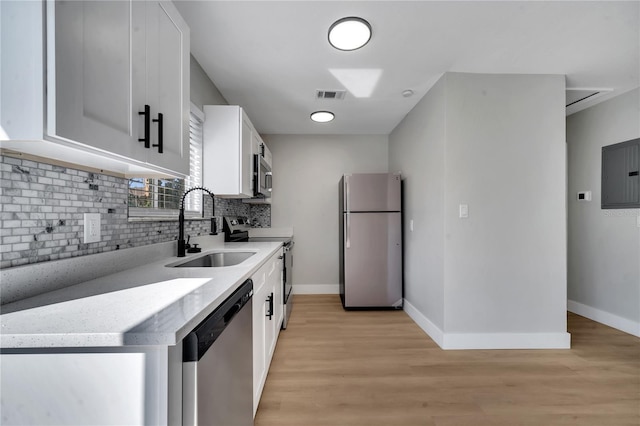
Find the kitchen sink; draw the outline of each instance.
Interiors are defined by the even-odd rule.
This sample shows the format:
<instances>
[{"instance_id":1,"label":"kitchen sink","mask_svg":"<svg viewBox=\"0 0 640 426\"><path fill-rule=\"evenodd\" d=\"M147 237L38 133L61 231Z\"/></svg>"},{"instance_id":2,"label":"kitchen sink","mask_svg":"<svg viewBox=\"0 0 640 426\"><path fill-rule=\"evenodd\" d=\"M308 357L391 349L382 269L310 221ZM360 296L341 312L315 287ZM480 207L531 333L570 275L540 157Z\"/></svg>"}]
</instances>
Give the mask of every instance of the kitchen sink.
<instances>
[{"instance_id":1,"label":"kitchen sink","mask_svg":"<svg viewBox=\"0 0 640 426\"><path fill-rule=\"evenodd\" d=\"M172 267L223 267L237 265L241 263L255 254L255 252L232 252L217 252L205 254L205 255L176 264L166 265Z\"/></svg>"}]
</instances>

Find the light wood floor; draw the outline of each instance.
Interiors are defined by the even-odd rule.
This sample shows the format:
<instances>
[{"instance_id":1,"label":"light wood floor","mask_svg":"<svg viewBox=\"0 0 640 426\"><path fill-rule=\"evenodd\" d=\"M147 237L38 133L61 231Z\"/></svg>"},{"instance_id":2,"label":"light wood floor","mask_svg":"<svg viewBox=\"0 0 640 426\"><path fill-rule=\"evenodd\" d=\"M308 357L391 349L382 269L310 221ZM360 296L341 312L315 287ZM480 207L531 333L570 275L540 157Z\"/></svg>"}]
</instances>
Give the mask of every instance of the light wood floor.
<instances>
[{"instance_id":1,"label":"light wood floor","mask_svg":"<svg viewBox=\"0 0 640 426\"><path fill-rule=\"evenodd\" d=\"M343 311L338 296L310 296L296 295L293 313L287 330L281 332L255 421L255 426L334 426L493 425L513 426L582 425L612 426L625 425L640 426L640 339L573 314L568 316L568 328L572 336L572 350L482 350L442 351L403 311Z\"/></svg>"}]
</instances>

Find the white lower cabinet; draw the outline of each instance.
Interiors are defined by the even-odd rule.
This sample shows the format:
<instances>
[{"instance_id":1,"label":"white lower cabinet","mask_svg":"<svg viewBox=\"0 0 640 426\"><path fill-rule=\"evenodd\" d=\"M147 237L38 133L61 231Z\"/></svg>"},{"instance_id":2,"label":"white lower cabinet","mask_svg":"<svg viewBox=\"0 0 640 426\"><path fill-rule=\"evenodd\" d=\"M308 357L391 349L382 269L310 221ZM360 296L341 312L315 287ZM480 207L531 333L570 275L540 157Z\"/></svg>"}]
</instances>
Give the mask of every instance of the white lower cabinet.
<instances>
[{"instance_id":1,"label":"white lower cabinet","mask_svg":"<svg viewBox=\"0 0 640 426\"><path fill-rule=\"evenodd\" d=\"M30 349L0 353L0 364L3 368L0 377L0 388L4 391L0 400L3 424L82 424L173 425L182 424L183 373L182 356L182 342L168 346L145 346ZM257 410L283 319L282 289L283 251L281 248L269 258L252 277L254 288L252 303L253 319L253 416Z\"/></svg>"},{"instance_id":2,"label":"white lower cabinet","mask_svg":"<svg viewBox=\"0 0 640 426\"><path fill-rule=\"evenodd\" d=\"M254 288L253 302L252 306L253 312L253 410L255 416L264 386L282 322L283 318L282 290L282 249L269 259L252 277Z\"/></svg>"},{"instance_id":3,"label":"white lower cabinet","mask_svg":"<svg viewBox=\"0 0 640 426\"><path fill-rule=\"evenodd\" d=\"M0 362L3 368L0 377L0 387L3 391L0 403L3 424L46 425L81 424L146 425L170 425L181 424L181 345L175 346L108 348L32 350L27 353L0 353Z\"/></svg>"}]
</instances>

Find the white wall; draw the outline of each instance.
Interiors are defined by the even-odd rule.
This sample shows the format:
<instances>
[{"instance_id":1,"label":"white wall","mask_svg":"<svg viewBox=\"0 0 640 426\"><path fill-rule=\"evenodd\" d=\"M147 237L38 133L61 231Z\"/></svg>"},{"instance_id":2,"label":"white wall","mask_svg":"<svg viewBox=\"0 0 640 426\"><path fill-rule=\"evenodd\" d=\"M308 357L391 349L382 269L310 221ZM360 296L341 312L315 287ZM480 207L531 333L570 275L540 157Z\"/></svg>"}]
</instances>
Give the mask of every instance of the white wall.
<instances>
[{"instance_id":1,"label":"white wall","mask_svg":"<svg viewBox=\"0 0 640 426\"><path fill-rule=\"evenodd\" d=\"M226 105L228 103L211 80L209 78L195 58L191 54L190 59L190 100L202 110L204 105Z\"/></svg>"},{"instance_id":2,"label":"white wall","mask_svg":"<svg viewBox=\"0 0 640 426\"><path fill-rule=\"evenodd\" d=\"M402 123L391 133L389 143L389 171L401 171L403 176L404 240L404 277L405 299L433 323L441 331L444 327L444 173L445 121L445 87L446 79L441 79L431 88L429 92L404 119ZM411 220L415 226L413 232L409 229Z\"/></svg>"},{"instance_id":3,"label":"white wall","mask_svg":"<svg viewBox=\"0 0 640 426\"><path fill-rule=\"evenodd\" d=\"M503 333L566 332L566 214L565 191L566 170L565 151L565 76L481 75L452 73L447 76L447 119L445 213L446 228L445 251L445 333ZM460 203L469 204L469 219L457 218Z\"/></svg>"},{"instance_id":4,"label":"white wall","mask_svg":"<svg viewBox=\"0 0 640 426\"><path fill-rule=\"evenodd\" d=\"M346 173L371 172L388 172L388 137L380 135L358 136L261 135L273 154L273 191L271 214L271 227L286 227L293 226L295 242L293 284L295 293L338 293L339 273L339 226L338 186L341 176Z\"/></svg>"},{"instance_id":5,"label":"white wall","mask_svg":"<svg viewBox=\"0 0 640 426\"><path fill-rule=\"evenodd\" d=\"M567 117L567 134L569 165L569 230L568 293L570 310L640 337L640 228L636 225L640 209L601 209L601 147L640 137L640 88ZM577 202L577 191L592 190L592 202Z\"/></svg>"},{"instance_id":6,"label":"white wall","mask_svg":"<svg viewBox=\"0 0 640 426\"><path fill-rule=\"evenodd\" d=\"M405 247L408 261L412 262L412 280L405 282L409 313L443 348L524 348L569 347L569 336L566 332L566 245L564 76L494 75L448 73L390 135L390 168L414 170L416 190L405 193L405 221L413 217L416 225L423 221L433 222L431 235L406 229L405 241L415 241ZM444 107L444 144L441 130L431 131L418 123L434 119L426 115ZM438 309L429 307L430 300L421 300L440 285L444 291L443 319L438 317ZM442 256L429 262L442 262L442 266L413 260L427 255L429 246L431 253ZM469 205L469 219L458 219L459 204ZM416 144L430 144L429 148L416 152ZM419 206L427 204L432 210L423 212ZM427 181L433 182L434 188L424 186ZM419 161L422 157L423 169L419 169ZM441 274L430 269L442 268ZM407 177L406 187L413 185ZM439 240L438 226L443 237ZM422 250L418 255L410 251Z\"/></svg>"}]
</instances>

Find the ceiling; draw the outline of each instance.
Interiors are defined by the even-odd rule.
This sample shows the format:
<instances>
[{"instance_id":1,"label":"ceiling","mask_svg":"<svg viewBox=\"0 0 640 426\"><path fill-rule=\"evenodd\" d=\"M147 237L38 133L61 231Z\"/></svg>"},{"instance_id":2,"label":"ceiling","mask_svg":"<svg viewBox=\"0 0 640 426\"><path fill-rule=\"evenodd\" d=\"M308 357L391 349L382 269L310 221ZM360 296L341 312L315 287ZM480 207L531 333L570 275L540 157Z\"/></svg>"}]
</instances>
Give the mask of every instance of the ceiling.
<instances>
[{"instance_id":1,"label":"ceiling","mask_svg":"<svg viewBox=\"0 0 640 426\"><path fill-rule=\"evenodd\" d=\"M389 134L441 76L446 72L540 74L565 74L568 88L596 89L601 93L571 106L570 113L640 86L640 1L330 1L210 1L173 0L191 29L191 47L193 55L229 103L243 107L261 134ZM374 30L370 42L361 49L349 52L335 50L327 41L327 30L334 21L347 16L358 16L368 20ZM330 110L336 114L335 121L323 124L314 123L308 117L315 110ZM344 100L316 99L316 90L347 90ZM402 92L409 88L414 96L403 97ZM583 93L575 93L570 96L572 102Z\"/></svg>"}]
</instances>

